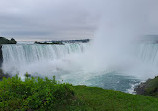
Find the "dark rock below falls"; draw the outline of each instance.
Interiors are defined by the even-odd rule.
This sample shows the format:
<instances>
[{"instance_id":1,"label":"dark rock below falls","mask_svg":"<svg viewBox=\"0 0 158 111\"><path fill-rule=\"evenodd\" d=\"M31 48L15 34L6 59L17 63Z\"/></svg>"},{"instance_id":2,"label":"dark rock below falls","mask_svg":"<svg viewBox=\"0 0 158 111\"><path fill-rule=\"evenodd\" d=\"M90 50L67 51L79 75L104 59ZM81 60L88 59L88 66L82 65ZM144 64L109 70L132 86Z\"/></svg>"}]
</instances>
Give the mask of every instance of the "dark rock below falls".
<instances>
[{"instance_id":1,"label":"dark rock below falls","mask_svg":"<svg viewBox=\"0 0 158 111\"><path fill-rule=\"evenodd\" d=\"M153 96L158 97L158 76L153 79L149 79L145 82L138 85L134 90L135 90L137 94L142 95L149 96Z\"/></svg>"}]
</instances>

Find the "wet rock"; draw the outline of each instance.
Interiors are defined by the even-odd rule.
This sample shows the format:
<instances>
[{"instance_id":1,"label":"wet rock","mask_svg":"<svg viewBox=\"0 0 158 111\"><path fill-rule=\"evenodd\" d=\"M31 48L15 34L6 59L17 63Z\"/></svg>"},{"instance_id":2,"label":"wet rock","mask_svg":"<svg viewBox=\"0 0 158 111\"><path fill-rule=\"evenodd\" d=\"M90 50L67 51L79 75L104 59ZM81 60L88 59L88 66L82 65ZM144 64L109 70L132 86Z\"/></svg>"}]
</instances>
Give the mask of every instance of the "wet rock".
<instances>
[{"instance_id":1,"label":"wet rock","mask_svg":"<svg viewBox=\"0 0 158 111\"><path fill-rule=\"evenodd\" d=\"M0 45L0 68L2 66L3 60L2 47L2 45Z\"/></svg>"},{"instance_id":2,"label":"wet rock","mask_svg":"<svg viewBox=\"0 0 158 111\"><path fill-rule=\"evenodd\" d=\"M134 90L136 91L136 94L141 95L150 96L154 96L158 97L158 76L157 76L153 79L149 79L145 82L140 84L137 86L136 86Z\"/></svg>"}]
</instances>

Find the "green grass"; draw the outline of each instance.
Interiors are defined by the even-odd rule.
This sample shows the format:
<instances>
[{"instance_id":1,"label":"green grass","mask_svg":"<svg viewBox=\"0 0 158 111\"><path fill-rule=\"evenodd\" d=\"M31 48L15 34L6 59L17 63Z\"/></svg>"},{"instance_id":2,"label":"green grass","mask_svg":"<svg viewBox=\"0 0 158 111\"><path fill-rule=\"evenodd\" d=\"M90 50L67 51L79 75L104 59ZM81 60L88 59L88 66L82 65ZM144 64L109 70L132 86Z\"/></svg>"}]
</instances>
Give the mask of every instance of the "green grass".
<instances>
[{"instance_id":1,"label":"green grass","mask_svg":"<svg viewBox=\"0 0 158 111\"><path fill-rule=\"evenodd\" d=\"M158 77L153 78L155 79L149 79L148 82L147 80L145 84L146 84L144 89L145 91L144 90L145 94L143 95L147 95L154 96L158 97Z\"/></svg>"},{"instance_id":2,"label":"green grass","mask_svg":"<svg viewBox=\"0 0 158 111\"><path fill-rule=\"evenodd\" d=\"M84 101L86 107L93 111L93 110L96 111L158 111L158 99L156 98L144 96L136 95L127 94L122 92L110 90L105 90L101 88L93 87L79 86L75 86L74 89L76 95L80 100Z\"/></svg>"},{"instance_id":3,"label":"green grass","mask_svg":"<svg viewBox=\"0 0 158 111\"><path fill-rule=\"evenodd\" d=\"M0 111L158 111L158 98L156 98L145 96L127 94L122 92L110 90L105 90L101 88L94 87L80 86L73 86L70 84L61 83L56 81L55 78L51 80L47 78L44 79L40 78L26 77L26 78L23 82L18 76L10 78L6 79L6 78L1 81L0 82Z\"/></svg>"}]
</instances>

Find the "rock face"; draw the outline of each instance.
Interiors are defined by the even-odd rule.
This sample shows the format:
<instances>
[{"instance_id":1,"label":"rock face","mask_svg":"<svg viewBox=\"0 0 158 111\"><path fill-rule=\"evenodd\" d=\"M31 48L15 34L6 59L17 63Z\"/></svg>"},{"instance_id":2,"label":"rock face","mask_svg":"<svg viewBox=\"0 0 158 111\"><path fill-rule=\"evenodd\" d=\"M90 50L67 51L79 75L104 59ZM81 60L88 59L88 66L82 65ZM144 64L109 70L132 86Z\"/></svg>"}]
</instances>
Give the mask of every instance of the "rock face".
<instances>
[{"instance_id":1,"label":"rock face","mask_svg":"<svg viewBox=\"0 0 158 111\"><path fill-rule=\"evenodd\" d=\"M16 44L17 43L13 37L11 40L9 40L4 37L0 37L0 44Z\"/></svg>"},{"instance_id":2,"label":"rock face","mask_svg":"<svg viewBox=\"0 0 158 111\"><path fill-rule=\"evenodd\" d=\"M153 79L148 79L146 82L142 83L135 88L134 90L135 90L137 94L142 95L150 96L154 96L158 97L158 76Z\"/></svg>"},{"instance_id":3,"label":"rock face","mask_svg":"<svg viewBox=\"0 0 158 111\"><path fill-rule=\"evenodd\" d=\"M16 40L12 38L11 40L6 39L5 37L0 37L0 68L2 66L3 58L2 49L2 45L5 44L16 44L18 42L14 41Z\"/></svg>"},{"instance_id":4,"label":"rock face","mask_svg":"<svg viewBox=\"0 0 158 111\"><path fill-rule=\"evenodd\" d=\"M2 49L2 45L0 45L0 68L2 66L3 60Z\"/></svg>"}]
</instances>

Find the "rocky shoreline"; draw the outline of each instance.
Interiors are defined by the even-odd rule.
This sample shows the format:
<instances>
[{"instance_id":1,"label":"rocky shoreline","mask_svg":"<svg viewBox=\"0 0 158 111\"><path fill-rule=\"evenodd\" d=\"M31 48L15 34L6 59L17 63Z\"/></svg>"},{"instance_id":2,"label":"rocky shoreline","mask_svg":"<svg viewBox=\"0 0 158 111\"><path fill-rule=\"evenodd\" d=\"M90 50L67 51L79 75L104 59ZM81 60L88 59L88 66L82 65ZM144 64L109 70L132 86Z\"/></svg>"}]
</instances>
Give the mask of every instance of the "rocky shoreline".
<instances>
[{"instance_id":1,"label":"rocky shoreline","mask_svg":"<svg viewBox=\"0 0 158 111\"><path fill-rule=\"evenodd\" d=\"M158 76L156 76L156 77L152 79L148 79L146 82L142 82L142 83L135 87L134 91L136 91L136 94L141 95L147 96L151 96L158 97Z\"/></svg>"}]
</instances>

